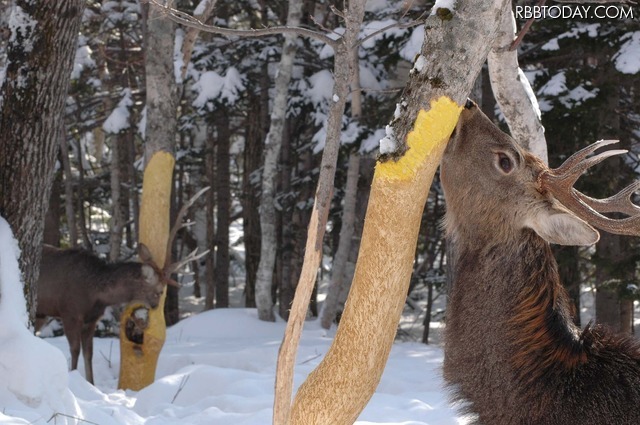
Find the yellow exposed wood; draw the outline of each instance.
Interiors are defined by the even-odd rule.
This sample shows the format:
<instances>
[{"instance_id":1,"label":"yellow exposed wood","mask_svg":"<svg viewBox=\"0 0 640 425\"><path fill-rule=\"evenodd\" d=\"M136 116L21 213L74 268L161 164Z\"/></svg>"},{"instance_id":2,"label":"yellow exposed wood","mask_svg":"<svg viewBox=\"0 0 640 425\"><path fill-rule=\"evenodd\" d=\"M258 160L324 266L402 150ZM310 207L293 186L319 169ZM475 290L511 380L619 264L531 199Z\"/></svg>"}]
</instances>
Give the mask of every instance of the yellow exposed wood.
<instances>
[{"instance_id":1,"label":"yellow exposed wood","mask_svg":"<svg viewBox=\"0 0 640 425\"><path fill-rule=\"evenodd\" d=\"M393 163L379 163L376 168L363 233L360 251L350 295L334 341L325 358L302 385L295 397L289 423L293 425L349 425L353 423L373 394L382 374L396 333L396 329L408 289L422 212L431 182L438 166L450 135L454 128L462 108L444 96L431 104L431 110L420 112L407 139L410 149L404 157Z\"/></svg>"},{"instance_id":2,"label":"yellow exposed wood","mask_svg":"<svg viewBox=\"0 0 640 425\"><path fill-rule=\"evenodd\" d=\"M407 142L408 150L403 157L396 161L389 161L377 164L375 178L381 179L402 180L408 181L415 178L416 174L426 163L427 159L442 140L448 140L462 109L453 101L445 96L431 102L429 111L421 110L414 124L414 129L407 135Z\"/></svg>"},{"instance_id":3,"label":"yellow exposed wood","mask_svg":"<svg viewBox=\"0 0 640 425\"><path fill-rule=\"evenodd\" d=\"M173 171L175 160L172 154L160 150L152 156L145 169L143 181L142 200L140 214L140 242L145 244L149 249L155 262L162 267L165 261L166 249L170 228L170 206ZM132 304L127 306L121 320L121 356L120 377L118 387L124 389L140 390L154 381L158 358L166 336L166 329L163 309L167 288L161 298L159 307L149 311L149 318L148 327L144 330L143 344L138 344L127 339L125 329L127 321L139 306Z\"/></svg>"}]
</instances>

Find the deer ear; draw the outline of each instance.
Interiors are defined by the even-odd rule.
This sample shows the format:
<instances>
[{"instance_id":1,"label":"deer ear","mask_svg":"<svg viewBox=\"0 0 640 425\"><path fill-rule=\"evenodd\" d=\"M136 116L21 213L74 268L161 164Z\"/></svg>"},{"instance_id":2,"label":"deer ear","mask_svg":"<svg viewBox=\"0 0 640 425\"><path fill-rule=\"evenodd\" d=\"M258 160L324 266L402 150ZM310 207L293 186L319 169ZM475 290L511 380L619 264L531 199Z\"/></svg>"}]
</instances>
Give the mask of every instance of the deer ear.
<instances>
[{"instance_id":1,"label":"deer ear","mask_svg":"<svg viewBox=\"0 0 640 425\"><path fill-rule=\"evenodd\" d=\"M147 264L142 264L141 269L141 273L146 283L150 285L157 285L159 280L156 272L153 267Z\"/></svg>"},{"instance_id":2,"label":"deer ear","mask_svg":"<svg viewBox=\"0 0 640 425\"><path fill-rule=\"evenodd\" d=\"M553 207L543 209L536 212L528 219L525 226L532 229L541 237L550 243L562 245L581 246L587 246L595 244L599 239L600 235L593 227L567 210L553 206Z\"/></svg>"},{"instance_id":3,"label":"deer ear","mask_svg":"<svg viewBox=\"0 0 640 425\"><path fill-rule=\"evenodd\" d=\"M138 246L138 253L140 260L144 263L148 263L153 261L152 256L147 246L143 243L139 243Z\"/></svg>"}]
</instances>

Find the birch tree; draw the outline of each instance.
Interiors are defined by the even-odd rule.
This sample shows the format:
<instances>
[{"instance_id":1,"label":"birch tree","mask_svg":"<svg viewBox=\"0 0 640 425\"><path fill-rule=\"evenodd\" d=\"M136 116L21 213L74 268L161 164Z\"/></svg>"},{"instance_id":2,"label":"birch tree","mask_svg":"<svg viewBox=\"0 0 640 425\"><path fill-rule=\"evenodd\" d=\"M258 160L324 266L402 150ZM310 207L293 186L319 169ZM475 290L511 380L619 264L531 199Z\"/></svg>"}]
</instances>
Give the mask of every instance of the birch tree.
<instances>
[{"instance_id":1,"label":"birch tree","mask_svg":"<svg viewBox=\"0 0 640 425\"><path fill-rule=\"evenodd\" d=\"M372 395L379 381L393 341L409 284L420 221L430 185L449 137L455 126L461 109L486 58L497 31L496 17L500 17L505 1L484 2L479 0L457 1L454 10L440 8L434 11L425 24L425 39L394 117L387 129L387 137L381 141L382 158L376 167L355 275L348 301L332 346L320 365L308 377L296 394L288 424L352 424Z\"/></svg>"},{"instance_id":2,"label":"birch tree","mask_svg":"<svg viewBox=\"0 0 640 425\"><path fill-rule=\"evenodd\" d=\"M265 157L262 175L262 187L260 213L261 241L260 261L258 266L255 291L255 298L259 319L267 321L275 321L271 291L276 250L276 220L275 199L277 164L282 142L287 103L287 95L296 49L296 34L286 34L275 83L275 97L271 114L269 131L267 135L264 149ZM286 26L294 27L299 25L302 9L302 2L297 0L290 0Z\"/></svg>"},{"instance_id":3,"label":"birch tree","mask_svg":"<svg viewBox=\"0 0 640 425\"><path fill-rule=\"evenodd\" d=\"M80 0L72 0L61 2L35 2L27 0L16 0L10 19L11 34L8 45L4 81L0 81L0 204L0 215L6 218L15 233L21 251L20 266L23 277L28 312L33 320L35 312L35 283L38 277L45 214L50 193L58 144L63 132L63 114L77 42L79 29L85 2Z\"/></svg>"},{"instance_id":4,"label":"birch tree","mask_svg":"<svg viewBox=\"0 0 640 425\"><path fill-rule=\"evenodd\" d=\"M538 104L534 93L526 77L520 68L518 63L517 52L513 47L516 32L515 21L510 3L505 3L498 29L498 33L488 57L489 75L494 94L508 124L512 137L521 145L548 163L547 147Z\"/></svg>"}]
</instances>

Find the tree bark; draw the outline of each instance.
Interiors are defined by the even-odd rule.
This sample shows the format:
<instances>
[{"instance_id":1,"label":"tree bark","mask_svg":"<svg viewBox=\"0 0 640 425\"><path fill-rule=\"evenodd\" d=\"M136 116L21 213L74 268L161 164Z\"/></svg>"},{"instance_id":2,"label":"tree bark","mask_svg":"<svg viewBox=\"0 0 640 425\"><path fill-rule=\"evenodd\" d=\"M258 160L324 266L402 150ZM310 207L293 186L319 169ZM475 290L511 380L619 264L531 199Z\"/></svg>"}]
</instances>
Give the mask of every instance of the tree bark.
<instances>
[{"instance_id":1,"label":"tree bark","mask_svg":"<svg viewBox=\"0 0 640 425\"><path fill-rule=\"evenodd\" d=\"M342 226L340 230L340 239L336 253L334 257L331 278L321 315L321 326L326 329L329 329L335 318L337 313L340 295L346 285L345 279L347 263L354 233L354 229L356 208L356 198L358 186L360 156L355 151L349 155L342 221Z\"/></svg>"},{"instance_id":2,"label":"tree bark","mask_svg":"<svg viewBox=\"0 0 640 425\"><path fill-rule=\"evenodd\" d=\"M25 297L30 319L34 320L36 300L36 282L38 277L45 215L49 199L58 144L64 129L63 122L64 107L77 43L77 39L85 2L80 0L71 0L63 2L35 2L27 0L17 0L13 12L18 20L26 24L13 29L12 37L7 47L7 60L6 75L0 91L0 214L6 219L13 230L21 251L20 266L24 284Z\"/></svg>"},{"instance_id":3,"label":"tree bark","mask_svg":"<svg viewBox=\"0 0 640 425\"><path fill-rule=\"evenodd\" d=\"M260 261L257 272L255 296L259 319L266 321L275 321L271 291L277 241L276 236L275 195L277 166L283 135L287 104L288 87L291 76L296 49L296 35L286 34L276 78L275 88L276 92L271 115L271 122L265 145L265 157L262 178L262 187L260 213L261 243ZM302 2L295 0L290 0L287 21L287 26L298 26L301 18Z\"/></svg>"},{"instance_id":4,"label":"tree bark","mask_svg":"<svg viewBox=\"0 0 640 425\"><path fill-rule=\"evenodd\" d=\"M174 73L173 52L175 33L175 24L169 20L163 19L160 12L152 7L147 16L145 37L146 47L145 63L147 116L145 148L145 171L143 181L143 194L140 216L140 241L148 247L156 264L162 268L166 260L173 179L175 136L176 127L177 89ZM166 336L164 312L165 291L157 308L149 310L146 322L142 328L137 330L135 336L127 331L139 324L136 316L140 309L140 305L130 304L126 307L121 320L121 362L119 388L138 390L152 383L154 379L158 358Z\"/></svg>"},{"instance_id":5,"label":"tree bark","mask_svg":"<svg viewBox=\"0 0 640 425\"><path fill-rule=\"evenodd\" d=\"M314 289L319 265L321 260L323 241L331 200L342 127L342 118L354 73L352 56L352 50L356 47L356 43L364 15L364 0L355 0L349 3L344 15L346 26L344 34L334 48L334 72L333 103L330 108L327 124L327 135L321 163L319 179L308 229L303 266L297 286L290 315L278 358L276 380L276 392L274 406L274 425L288 424L291 418L294 424L301 417L291 417L291 399L293 383L293 368L303 324L307 313L310 298Z\"/></svg>"},{"instance_id":6,"label":"tree bark","mask_svg":"<svg viewBox=\"0 0 640 425\"><path fill-rule=\"evenodd\" d=\"M71 170L68 145L68 141L64 138L60 141L61 161L63 166L65 201L65 212L69 234L70 246L74 248L77 246L78 240L78 231L74 206L73 179Z\"/></svg>"},{"instance_id":7,"label":"tree bark","mask_svg":"<svg viewBox=\"0 0 640 425\"><path fill-rule=\"evenodd\" d=\"M332 346L320 365L311 373L296 395L291 414L291 424L352 424L374 392L389 354L408 288L422 212L431 182L449 137L455 126L461 109L485 60L494 37L504 2L457 1L455 10L445 11L430 16L425 25L425 40L398 108L399 113L391 123L388 132L386 161L378 163L373 182L357 267L348 301Z\"/></svg>"},{"instance_id":8,"label":"tree bark","mask_svg":"<svg viewBox=\"0 0 640 425\"><path fill-rule=\"evenodd\" d=\"M547 146L543 127L540 120L540 110L533 91L526 77L518 65L517 50L509 50L516 33L515 21L511 7L511 3L504 3L504 5L496 39L488 56L489 72L490 79L496 99L507 121L512 137L522 146L529 150L548 164Z\"/></svg>"},{"instance_id":9,"label":"tree bark","mask_svg":"<svg viewBox=\"0 0 640 425\"><path fill-rule=\"evenodd\" d=\"M215 283L215 308L224 308L229 307L229 268L230 264L229 243L230 214L231 206L230 171L229 167L230 161L230 136L229 119L225 108L218 112L219 117L217 128L216 182L216 202L217 206L216 235L216 257L214 277Z\"/></svg>"},{"instance_id":10,"label":"tree bark","mask_svg":"<svg viewBox=\"0 0 640 425\"><path fill-rule=\"evenodd\" d=\"M356 202L359 174L360 157L356 150L349 154L342 220L337 251L334 256L331 278L321 315L321 327L329 329L336 316L340 295L345 285L345 272L354 232ZM351 87L351 114L353 120L358 121L362 113L362 95L360 81L358 48L351 51L353 75Z\"/></svg>"}]
</instances>

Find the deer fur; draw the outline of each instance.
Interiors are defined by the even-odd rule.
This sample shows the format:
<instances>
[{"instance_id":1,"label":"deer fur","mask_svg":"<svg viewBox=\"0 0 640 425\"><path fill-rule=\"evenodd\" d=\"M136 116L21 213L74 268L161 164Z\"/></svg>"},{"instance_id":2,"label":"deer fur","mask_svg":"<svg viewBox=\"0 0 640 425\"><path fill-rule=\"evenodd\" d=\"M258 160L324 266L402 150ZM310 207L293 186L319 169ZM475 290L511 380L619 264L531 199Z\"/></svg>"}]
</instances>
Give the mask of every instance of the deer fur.
<instances>
[{"instance_id":1,"label":"deer fur","mask_svg":"<svg viewBox=\"0 0 640 425\"><path fill-rule=\"evenodd\" d=\"M523 149L510 137L499 130L472 102L468 102L444 154L440 172L447 205L445 228L452 245L452 285L450 289L445 338L444 376L451 388L453 399L462 403L465 410L475 416L475 423L487 425L571 425L640 424L640 344L632 338L614 334L602 327L589 325L583 331L573 324L569 297L560 283L557 267L549 244L590 245L598 241L599 235L597 231L562 205L547 192L540 192L537 178L546 166L537 158ZM499 166L504 154L514 166L508 174Z\"/></svg>"},{"instance_id":2,"label":"deer fur","mask_svg":"<svg viewBox=\"0 0 640 425\"><path fill-rule=\"evenodd\" d=\"M146 304L153 308L157 307L164 287L162 279L150 264L131 262L108 263L89 252L77 249L60 249L44 244L37 290L36 330L40 329L46 316L59 317L62 321L65 333L69 342L71 355L71 369L76 370L81 346L82 347L86 379L93 384L92 358L93 350L93 338L97 321L104 313L107 306L136 301Z\"/></svg>"}]
</instances>

